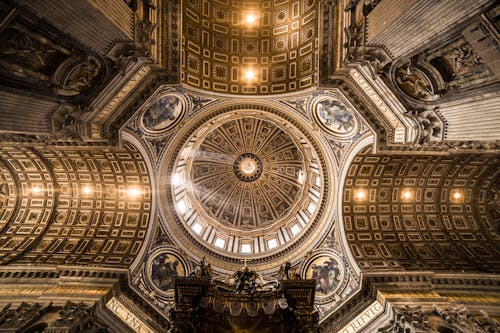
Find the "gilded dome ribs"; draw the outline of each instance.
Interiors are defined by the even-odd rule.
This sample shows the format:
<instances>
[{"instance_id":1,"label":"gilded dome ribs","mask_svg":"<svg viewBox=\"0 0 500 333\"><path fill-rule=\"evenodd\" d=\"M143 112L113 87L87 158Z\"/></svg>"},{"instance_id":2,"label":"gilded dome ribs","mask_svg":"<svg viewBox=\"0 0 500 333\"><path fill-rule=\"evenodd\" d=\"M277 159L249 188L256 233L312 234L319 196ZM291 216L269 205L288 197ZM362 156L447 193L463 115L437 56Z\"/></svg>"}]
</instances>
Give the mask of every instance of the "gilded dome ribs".
<instances>
[{"instance_id":1,"label":"gilded dome ribs","mask_svg":"<svg viewBox=\"0 0 500 333\"><path fill-rule=\"evenodd\" d=\"M225 213L229 213L234 206L234 205L231 201L232 197L233 199L233 194L238 187L239 184L235 182L230 182L226 184L228 190L226 194L222 197L222 201L220 202L220 206L216 213L216 217L221 218L224 220L226 220L224 217ZM235 215L234 211L233 211L232 215ZM232 221L228 221L229 224Z\"/></svg>"},{"instance_id":2,"label":"gilded dome ribs","mask_svg":"<svg viewBox=\"0 0 500 333\"><path fill-rule=\"evenodd\" d=\"M259 134L264 135L263 138L265 140L259 141L261 142L257 141L255 147L254 145L254 150L256 154L261 154L264 149L266 149L267 145L274 140L275 136L280 134L281 133L282 133L281 129L277 127L275 127L269 132L271 133L263 133L262 131L258 132ZM257 138L260 138L262 136L257 135Z\"/></svg>"},{"instance_id":3,"label":"gilded dome ribs","mask_svg":"<svg viewBox=\"0 0 500 333\"><path fill-rule=\"evenodd\" d=\"M316 147L304 130L278 115L261 109L251 110L251 106L245 106L245 111L215 113L209 121L210 128L204 127L200 121L197 129L183 134L184 146L178 149L179 155L175 157L175 163L182 163L187 158L183 172L186 191L184 196L174 196L175 212L179 218L178 225L188 237L212 255L211 251L224 256L228 253L250 254L261 256L267 256L278 251L284 251L292 244L299 241L309 226L315 227L316 223L307 222L319 219L321 208L318 204L322 200L323 190L317 190L319 198L311 199L309 192L314 185L304 180L319 176L324 172L306 167L311 164L308 156L317 156ZM306 225L298 225L299 213L307 211ZM187 206L197 212L194 219L186 216ZM176 194L176 188L182 186L173 184L172 193ZM176 171L178 164L171 165ZM311 206L311 200L316 204Z\"/></svg>"},{"instance_id":4,"label":"gilded dome ribs","mask_svg":"<svg viewBox=\"0 0 500 333\"><path fill-rule=\"evenodd\" d=\"M219 192L226 184L226 183L221 176L218 180L212 174L211 177L207 178L205 182L200 184L198 183L194 186L195 193L199 198L201 202L208 202L209 199L216 196L215 194ZM207 185L215 185L213 186L207 187ZM202 192L202 196L198 195Z\"/></svg>"}]
</instances>

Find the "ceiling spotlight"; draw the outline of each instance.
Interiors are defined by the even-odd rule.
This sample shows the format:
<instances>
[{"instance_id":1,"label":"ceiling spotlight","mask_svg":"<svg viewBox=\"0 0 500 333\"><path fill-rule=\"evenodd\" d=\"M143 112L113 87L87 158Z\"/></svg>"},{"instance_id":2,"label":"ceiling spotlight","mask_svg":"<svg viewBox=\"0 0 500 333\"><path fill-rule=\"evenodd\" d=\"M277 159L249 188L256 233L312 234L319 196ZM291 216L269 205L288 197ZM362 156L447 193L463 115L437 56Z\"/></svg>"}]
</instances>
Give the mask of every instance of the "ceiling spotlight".
<instances>
[{"instance_id":1,"label":"ceiling spotlight","mask_svg":"<svg viewBox=\"0 0 500 333\"><path fill-rule=\"evenodd\" d=\"M359 200L363 200L364 199L366 195L364 191L363 190L359 190L356 194L356 198Z\"/></svg>"},{"instance_id":2,"label":"ceiling spotlight","mask_svg":"<svg viewBox=\"0 0 500 333\"><path fill-rule=\"evenodd\" d=\"M88 186L84 186L83 188L82 186L82 193L86 195L88 195L92 193L92 189Z\"/></svg>"},{"instance_id":3,"label":"ceiling spotlight","mask_svg":"<svg viewBox=\"0 0 500 333\"><path fill-rule=\"evenodd\" d=\"M140 194L140 190L136 187L132 187L130 188L129 188L127 192L130 197L135 198L139 196Z\"/></svg>"},{"instance_id":4,"label":"ceiling spotlight","mask_svg":"<svg viewBox=\"0 0 500 333\"><path fill-rule=\"evenodd\" d=\"M256 15L252 13L248 13L245 18L248 25L252 25L257 21L257 17Z\"/></svg>"},{"instance_id":5,"label":"ceiling spotlight","mask_svg":"<svg viewBox=\"0 0 500 333\"><path fill-rule=\"evenodd\" d=\"M462 196L460 192L459 191L455 191L452 195L453 199L458 200L460 200Z\"/></svg>"},{"instance_id":6,"label":"ceiling spotlight","mask_svg":"<svg viewBox=\"0 0 500 333\"><path fill-rule=\"evenodd\" d=\"M406 191L404 192L403 193L403 198L407 200L411 198L411 193L410 191Z\"/></svg>"},{"instance_id":7,"label":"ceiling spotlight","mask_svg":"<svg viewBox=\"0 0 500 333\"><path fill-rule=\"evenodd\" d=\"M32 193L36 195L40 194L42 191L42 189L38 186L33 186L31 190Z\"/></svg>"},{"instance_id":8,"label":"ceiling spotlight","mask_svg":"<svg viewBox=\"0 0 500 333\"><path fill-rule=\"evenodd\" d=\"M244 74L244 75L246 79L246 80L251 81L255 78L255 72L251 69L247 69L245 73Z\"/></svg>"}]
</instances>

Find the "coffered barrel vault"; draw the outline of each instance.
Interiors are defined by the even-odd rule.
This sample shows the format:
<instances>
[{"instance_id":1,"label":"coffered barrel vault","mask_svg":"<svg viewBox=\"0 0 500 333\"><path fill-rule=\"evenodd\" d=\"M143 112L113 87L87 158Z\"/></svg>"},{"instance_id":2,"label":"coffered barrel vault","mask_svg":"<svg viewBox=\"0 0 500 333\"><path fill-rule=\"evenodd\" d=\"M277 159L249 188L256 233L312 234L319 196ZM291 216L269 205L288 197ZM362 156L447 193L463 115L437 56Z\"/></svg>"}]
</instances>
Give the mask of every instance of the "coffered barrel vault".
<instances>
[{"instance_id":1,"label":"coffered barrel vault","mask_svg":"<svg viewBox=\"0 0 500 333\"><path fill-rule=\"evenodd\" d=\"M304 0L286 1L280 0L258 1L238 1L220 0L216 1L198 0L187 0L183 10L182 42L183 44L181 81L194 87L217 92L236 94L270 94L292 92L316 86L318 78L318 0Z\"/></svg>"},{"instance_id":2,"label":"coffered barrel vault","mask_svg":"<svg viewBox=\"0 0 500 333\"><path fill-rule=\"evenodd\" d=\"M5 264L94 264L124 268L130 265L142 246L148 226L151 206L151 193L149 177L142 155L130 143L126 143L123 150L116 149L108 150L89 148L37 148L2 146L0 150L0 228L2 233L0 240L0 263Z\"/></svg>"},{"instance_id":3,"label":"coffered barrel vault","mask_svg":"<svg viewBox=\"0 0 500 333\"><path fill-rule=\"evenodd\" d=\"M343 192L343 221L347 239L351 250L358 263L366 271L407 269L458 270L498 272L500 265L498 222L499 159L495 156L457 155L446 156L406 155L383 156L370 154L368 148L356 156L348 171Z\"/></svg>"}]
</instances>

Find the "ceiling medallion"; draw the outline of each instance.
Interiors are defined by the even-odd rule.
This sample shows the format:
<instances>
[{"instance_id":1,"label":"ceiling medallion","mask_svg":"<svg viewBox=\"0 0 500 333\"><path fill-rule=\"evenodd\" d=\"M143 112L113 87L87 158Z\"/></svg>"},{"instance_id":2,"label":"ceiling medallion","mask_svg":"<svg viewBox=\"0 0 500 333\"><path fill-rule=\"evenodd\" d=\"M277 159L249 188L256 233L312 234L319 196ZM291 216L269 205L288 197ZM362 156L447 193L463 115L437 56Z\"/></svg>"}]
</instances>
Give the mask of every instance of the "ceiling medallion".
<instances>
[{"instance_id":1,"label":"ceiling medallion","mask_svg":"<svg viewBox=\"0 0 500 333\"><path fill-rule=\"evenodd\" d=\"M254 154L250 153L243 153L236 158L233 165L233 171L237 178L245 182L252 182L256 180L261 176L263 167L262 162L260 158Z\"/></svg>"},{"instance_id":2,"label":"ceiling medallion","mask_svg":"<svg viewBox=\"0 0 500 333\"><path fill-rule=\"evenodd\" d=\"M140 123L141 129L150 134L154 134L163 133L172 130L183 118L186 112L187 106L186 99L180 94L175 92L167 91L156 97L152 102L151 102L146 105L141 113Z\"/></svg>"},{"instance_id":3,"label":"ceiling medallion","mask_svg":"<svg viewBox=\"0 0 500 333\"><path fill-rule=\"evenodd\" d=\"M306 279L313 279L316 283L316 291L315 304L326 304L337 300L338 296L346 287L349 279L347 274L348 266L346 259L335 250L328 248L322 248L314 251L310 257L301 264L301 276Z\"/></svg>"},{"instance_id":4,"label":"ceiling medallion","mask_svg":"<svg viewBox=\"0 0 500 333\"><path fill-rule=\"evenodd\" d=\"M161 298L168 298L173 296L175 278L182 276L187 276L192 270L188 260L186 260L176 248L164 245L153 249L149 252L147 260L143 268L143 272L145 279L147 289L155 292L156 297Z\"/></svg>"},{"instance_id":5,"label":"ceiling medallion","mask_svg":"<svg viewBox=\"0 0 500 333\"><path fill-rule=\"evenodd\" d=\"M326 95L321 95L314 100L312 106L312 116L319 126L325 131L335 137L340 138L349 138L355 135L359 131L360 123L357 118L354 111L343 102L336 96L329 95L325 94Z\"/></svg>"}]
</instances>

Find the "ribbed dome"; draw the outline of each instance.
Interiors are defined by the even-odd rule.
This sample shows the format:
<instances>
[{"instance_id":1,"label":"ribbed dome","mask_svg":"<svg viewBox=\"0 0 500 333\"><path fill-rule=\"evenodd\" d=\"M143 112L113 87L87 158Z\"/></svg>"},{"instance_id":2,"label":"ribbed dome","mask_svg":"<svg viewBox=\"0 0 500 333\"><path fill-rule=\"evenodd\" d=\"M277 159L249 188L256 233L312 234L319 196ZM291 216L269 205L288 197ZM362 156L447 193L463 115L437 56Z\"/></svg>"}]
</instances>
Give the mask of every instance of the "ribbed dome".
<instances>
[{"instance_id":1,"label":"ribbed dome","mask_svg":"<svg viewBox=\"0 0 500 333\"><path fill-rule=\"evenodd\" d=\"M208 117L200 118L190 130L179 132L179 145L172 145L174 155L170 165L170 196L176 214L172 216L180 233L196 246L187 250L202 248L206 250L199 257L208 254L234 261L234 254L256 258L270 258L277 253L286 253L288 248L297 242L302 244L312 229L317 226L319 213L323 208L324 181L325 171L318 158L318 147L306 129L298 126L292 120L270 111L262 106L249 104L242 110L224 112L226 108L221 108ZM303 246L307 247L309 243L305 242Z\"/></svg>"},{"instance_id":2,"label":"ribbed dome","mask_svg":"<svg viewBox=\"0 0 500 333\"><path fill-rule=\"evenodd\" d=\"M195 195L207 214L225 225L249 229L267 225L286 216L296 202L303 187L304 159L297 146L289 135L270 121L248 117L229 121L216 128L203 139L194 157L190 176Z\"/></svg>"}]
</instances>

